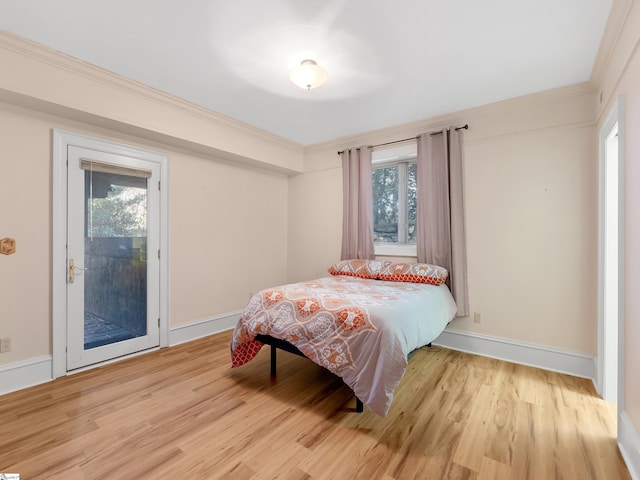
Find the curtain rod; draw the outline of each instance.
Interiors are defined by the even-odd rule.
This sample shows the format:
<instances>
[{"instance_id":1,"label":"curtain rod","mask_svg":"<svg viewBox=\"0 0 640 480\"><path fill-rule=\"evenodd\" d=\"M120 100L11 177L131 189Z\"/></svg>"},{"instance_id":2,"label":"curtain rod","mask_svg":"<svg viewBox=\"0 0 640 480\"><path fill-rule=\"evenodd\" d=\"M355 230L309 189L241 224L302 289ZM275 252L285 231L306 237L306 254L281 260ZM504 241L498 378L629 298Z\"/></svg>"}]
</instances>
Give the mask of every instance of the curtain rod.
<instances>
[{"instance_id":1,"label":"curtain rod","mask_svg":"<svg viewBox=\"0 0 640 480\"><path fill-rule=\"evenodd\" d=\"M392 144L399 143L419 138L419 136L415 137L412 137L408 138L384 143L368 146L368 148L373 148L381 146L384 146ZM455 127L454 130L458 131L463 129L466 130L470 127L468 126L470 125L466 124L463 126L459 127ZM442 134L442 131L438 131L440 132L436 132L429 134L432 136ZM340 155L344 152L344 150L342 151L338 151L337 154Z\"/></svg>"}]
</instances>

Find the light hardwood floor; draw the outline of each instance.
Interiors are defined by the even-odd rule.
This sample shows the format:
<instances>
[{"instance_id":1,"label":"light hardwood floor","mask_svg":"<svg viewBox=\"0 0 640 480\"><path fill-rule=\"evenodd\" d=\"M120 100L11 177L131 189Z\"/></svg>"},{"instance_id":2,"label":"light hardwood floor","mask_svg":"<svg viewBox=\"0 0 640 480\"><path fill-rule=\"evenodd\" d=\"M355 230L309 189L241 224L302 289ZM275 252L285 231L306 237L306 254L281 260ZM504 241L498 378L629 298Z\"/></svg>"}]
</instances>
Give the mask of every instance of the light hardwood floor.
<instances>
[{"instance_id":1,"label":"light hardwood floor","mask_svg":"<svg viewBox=\"0 0 640 480\"><path fill-rule=\"evenodd\" d=\"M21 479L273 479L511 479L630 479L616 444L614 409L595 394L591 381L449 350L418 351L410 362L387 417L343 412L341 408L352 406L353 396L340 380L308 360L279 351L278 381L270 381L268 347L247 365L230 370L228 332L66 377L16 393L0 396L0 472L21 473Z\"/></svg>"}]
</instances>

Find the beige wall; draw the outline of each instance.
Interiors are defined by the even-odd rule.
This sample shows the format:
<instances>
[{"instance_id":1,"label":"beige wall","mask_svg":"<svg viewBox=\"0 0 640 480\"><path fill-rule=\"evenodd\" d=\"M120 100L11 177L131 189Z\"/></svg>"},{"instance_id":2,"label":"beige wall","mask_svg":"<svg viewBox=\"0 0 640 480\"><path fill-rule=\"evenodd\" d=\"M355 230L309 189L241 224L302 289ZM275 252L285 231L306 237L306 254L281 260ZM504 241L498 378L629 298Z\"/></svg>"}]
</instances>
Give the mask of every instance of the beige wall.
<instances>
[{"instance_id":1,"label":"beige wall","mask_svg":"<svg viewBox=\"0 0 640 480\"><path fill-rule=\"evenodd\" d=\"M289 185L289 224L288 281L295 282L325 276L330 265L339 259L341 247L342 219L342 169L333 166L290 177Z\"/></svg>"},{"instance_id":2,"label":"beige wall","mask_svg":"<svg viewBox=\"0 0 640 480\"><path fill-rule=\"evenodd\" d=\"M51 133L46 124L25 115L23 111L0 104L0 143L2 155L0 159L0 238L11 237L16 240L16 253L8 256L0 255L0 336L12 337L12 352L0 354L0 365L50 354L51 350L51 193L52 189L51 172Z\"/></svg>"},{"instance_id":3,"label":"beige wall","mask_svg":"<svg viewBox=\"0 0 640 480\"><path fill-rule=\"evenodd\" d=\"M604 45L611 45L611 50L601 52L598 66L603 68L594 72L594 80L601 89L603 101L600 106L600 127L618 96L624 96L624 170L625 174L624 189L624 232L624 332L624 359L623 363L624 381L623 407L634 425L636 432L640 431L640 379L637 372L640 364L640 350L637 346L640 342L640 259L640 61L640 3L630 1L620 1L613 5L617 7L608 25ZM615 23L619 15L627 21L619 29Z\"/></svg>"},{"instance_id":4,"label":"beige wall","mask_svg":"<svg viewBox=\"0 0 640 480\"><path fill-rule=\"evenodd\" d=\"M324 275L327 267L339 258L342 206L340 157L335 153L343 147L379 143L404 138L448 124L471 124L464 137L465 191L471 310L481 314L481 324L474 324L469 317L454 320L452 328L591 354L596 354L597 196L597 166L595 150L595 92L585 84L460 112L444 117L311 147L305 149L305 173L291 177L289 201L289 280L297 280Z\"/></svg>"},{"instance_id":5,"label":"beige wall","mask_svg":"<svg viewBox=\"0 0 640 480\"><path fill-rule=\"evenodd\" d=\"M3 150L0 162L0 237L14 237L17 242L17 253L8 256L0 255L0 336L13 338L13 351L0 355L0 366L51 354L51 294L52 218L51 129L56 128L158 151L169 155L170 271L170 327L202 320L242 309L246 304L248 293L286 281L287 241L287 176L197 154L40 112L0 103L0 144Z\"/></svg>"},{"instance_id":6,"label":"beige wall","mask_svg":"<svg viewBox=\"0 0 640 480\"><path fill-rule=\"evenodd\" d=\"M171 254L171 302L170 309L172 325L177 325L244 308L250 294L273 285L286 283L287 239L287 177L283 175L216 162L211 159L171 154L170 174Z\"/></svg>"}]
</instances>

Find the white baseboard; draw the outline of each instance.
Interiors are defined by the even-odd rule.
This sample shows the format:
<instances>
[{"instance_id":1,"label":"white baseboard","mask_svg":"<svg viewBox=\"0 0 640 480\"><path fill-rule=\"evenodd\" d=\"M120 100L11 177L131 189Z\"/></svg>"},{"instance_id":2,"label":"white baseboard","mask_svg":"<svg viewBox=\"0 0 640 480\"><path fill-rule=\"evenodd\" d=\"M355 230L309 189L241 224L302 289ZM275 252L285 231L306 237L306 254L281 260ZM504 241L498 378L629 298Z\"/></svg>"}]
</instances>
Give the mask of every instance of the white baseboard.
<instances>
[{"instance_id":1,"label":"white baseboard","mask_svg":"<svg viewBox=\"0 0 640 480\"><path fill-rule=\"evenodd\" d=\"M447 329L432 343L445 347L465 352L558 372L595 380L595 357L590 355L506 339L451 329Z\"/></svg>"},{"instance_id":2,"label":"white baseboard","mask_svg":"<svg viewBox=\"0 0 640 480\"><path fill-rule=\"evenodd\" d=\"M234 328L242 312L243 311L237 311L181 326L171 329L169 333L169 345L171 346L186 342L214 334Z\"/></svg>"},{"instance_id":3,"label":"white baseboard","mask_svg":"<svg viewBox=\"0 0 640 480\"><path fill-rule=\"evenodd\" d=\"M53 380L52 371L52 356L43 356L28 360L0 366L0 395L9 393ZM169 346L175 345L234 328L242 312L238 311L171 329L169 333Z\"/></svg>"},{"instance_id":4,"label":"white baseboard","mask_svg":"<svg viewBox=\"0 0 640 480\"><path fill-rule=\"evenodd\" d=\"M640 480L640 435L624 410L619 416L618 421L618 445L633 480Z\"/></svg>"},{"instance_id":5,"label":"white baseboard","mask_svg":"<svg viewBox=\"0 0 640 480\"><path fill-rule=\"evenodd\" d=\"M52 379L52 356L43 356L24 361L0 366L0 395L6 394L53 380Z\"/></svg>"}]
</instances>

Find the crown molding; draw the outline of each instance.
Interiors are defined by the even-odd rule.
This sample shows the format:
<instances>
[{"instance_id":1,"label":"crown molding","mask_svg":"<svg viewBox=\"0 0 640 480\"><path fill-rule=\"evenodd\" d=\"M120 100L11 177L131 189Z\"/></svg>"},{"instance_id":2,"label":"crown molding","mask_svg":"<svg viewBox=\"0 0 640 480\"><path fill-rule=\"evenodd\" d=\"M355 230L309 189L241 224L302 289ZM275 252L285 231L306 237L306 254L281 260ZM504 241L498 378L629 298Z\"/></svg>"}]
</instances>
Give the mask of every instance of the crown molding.
<instances>
[{"instance_id":1,"label":"crown molding","mask_svg":"<svg viewBox=\"0 0 640 480\"><path fill-rule=\"evenodd\" d=\"M599 88L601 85L605 74L608 69L629 15L631 9L633 5L633 0L613 0L613 4L606 24L605 29L596 57L589 81L594 87Z\"/></svg>"},{"instance_id":2,"label":"crown molding","mask_svg":"<svg viewBox=\"0 0 640 480\"><path fill-rule=\"evenodd\" d=\"M469 132L465 137L473 137L473 125L469 119L480 117L489 113L498 114L502 111L508 111L525 105L538 104L542 101L556 103L561 100L573 97L590 96L595 96L597 92L596 88L588 82L581 83L495 102L399 125L367 132L311 145L304 147L305 155L318 151L329 149L342 150L346 148L355 148L363 145L384 143L406 137L417 136L425 132L438 130L454 125L459 126L469 123ZM585 121L575 123L579 125L592 124L595 118L590 118Z\"/></svg>"},{"instance_id":3,"label":"crown molding","mask_svg":"<svg viewBox=\"0 0 640 480\"><path fill-rule=\"evenodd\" d=\"M621 83L625 77L630 66L640 50L640 36L636 27L640 21L640 4L633 0L614 0L614 6L604 35L602 48L599 52L592 74L592 83L598 88L599 96L597 122L601 121L614 101L615 96L622 94L619 90Z\"/></svg>"},{"instance_id":4,"label":"crown molding","mask_svg":"<svg viewBox=\"0 0 640 480\"><path fill-rule=\"evenodd\" d=\"M61 52L42 45L7 31L0 30L0 48L49 66L104 86L181 113L205 124L212 128L220 127L233 130L237 133L265 142L279 149L283 149L295 155L302 155L303 146L297 143L227 116L166 93L142 83L81 60ZM51 103L51 98L43 100Z\"/></svg>"}]
</instances>

